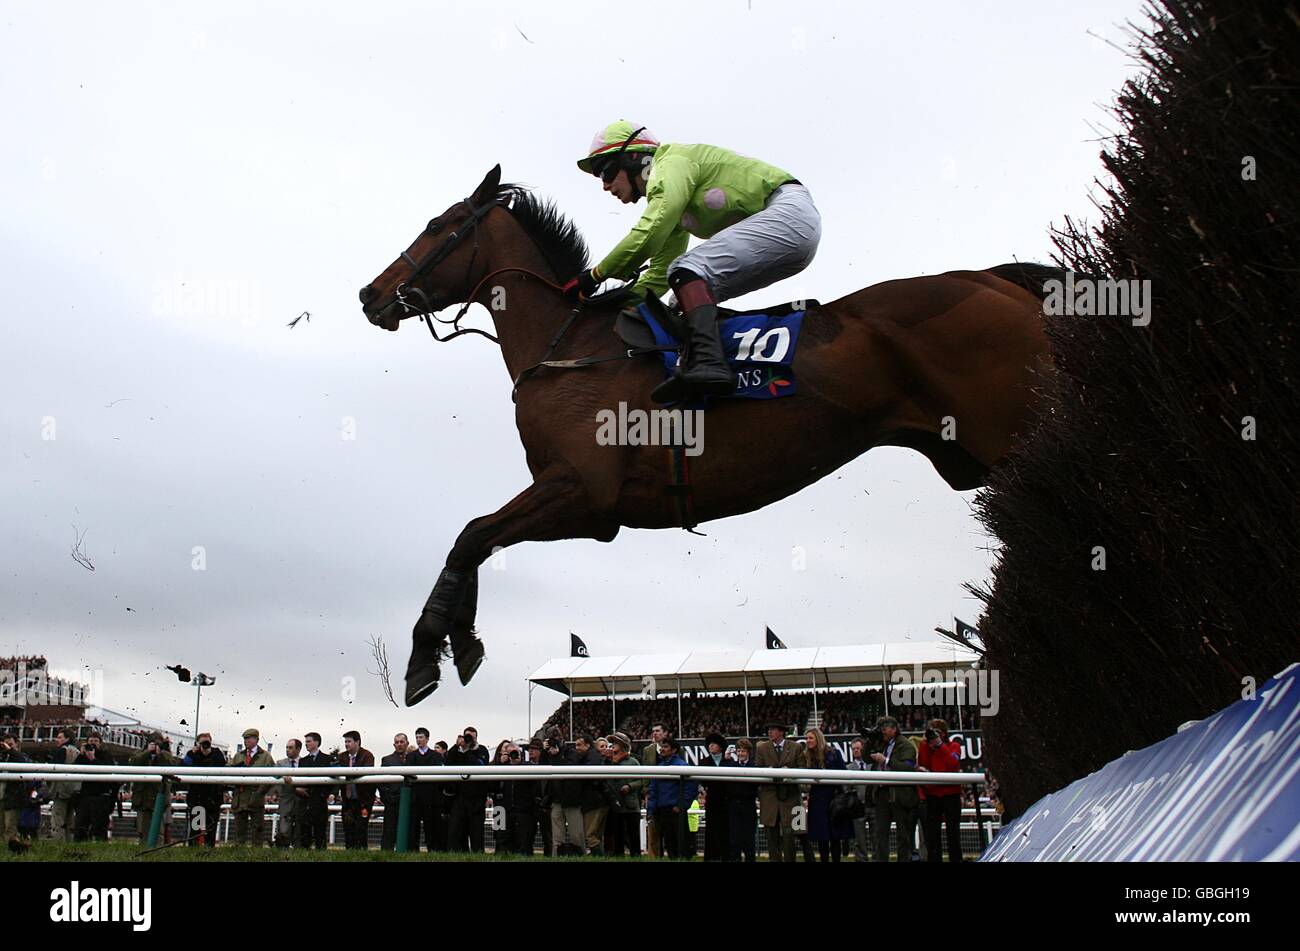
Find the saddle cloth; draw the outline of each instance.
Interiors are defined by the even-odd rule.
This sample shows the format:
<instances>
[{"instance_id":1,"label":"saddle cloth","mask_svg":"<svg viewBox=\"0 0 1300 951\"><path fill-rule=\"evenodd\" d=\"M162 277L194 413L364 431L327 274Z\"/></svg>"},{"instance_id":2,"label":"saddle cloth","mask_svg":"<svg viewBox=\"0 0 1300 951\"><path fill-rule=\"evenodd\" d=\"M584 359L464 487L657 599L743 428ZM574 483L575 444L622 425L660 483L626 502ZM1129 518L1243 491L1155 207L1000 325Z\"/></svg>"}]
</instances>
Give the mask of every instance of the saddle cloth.
<instances>
[{"instance_id":1,"label":"saddle cloth","mask_svg":"<svg viewBox=\"0 0 1300 951\"><path fill-rule=\"evenodd\" d=\"M725 357L736 375L736 390L724 398L770 399L793 395L797 390L792 368L804 315L815 302L805 301L801 310L786 305L761 312L722 312L725 316L719 320L719 331ZM660 306L658 314L651 304L641 303L634 309L623 310L616 322L616 330L621 338L634 348L655 345L673 348L662 353L666 376L671 376L677 366L679 341L664 325L673 317Z\"/></svg>"}]
</instances>

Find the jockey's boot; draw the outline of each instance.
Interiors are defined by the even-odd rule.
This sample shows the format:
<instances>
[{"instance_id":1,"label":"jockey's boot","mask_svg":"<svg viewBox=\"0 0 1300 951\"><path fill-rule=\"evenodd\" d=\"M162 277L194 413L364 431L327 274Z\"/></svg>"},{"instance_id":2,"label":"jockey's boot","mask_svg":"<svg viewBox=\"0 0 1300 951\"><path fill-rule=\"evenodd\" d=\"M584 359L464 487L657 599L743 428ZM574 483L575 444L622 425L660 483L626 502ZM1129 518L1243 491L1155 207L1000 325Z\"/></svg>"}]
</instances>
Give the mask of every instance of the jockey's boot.
<instances>
[{"instance_id":1,"label":"jockey's boot","mask_svg":"<svg viewBox=\"0 0 1300 951\"><path fill-rule=\"evenodd\" d=\"M697 278L678 289L679 299L690 308L684 316L689 329L689 340L684 348L684 355L676 372L653 391L651 399L660 404L672 403L684 398L733 393L736 384L725 358L717 325L718 309L704 281Z\"/></svg>"}]
</instances>

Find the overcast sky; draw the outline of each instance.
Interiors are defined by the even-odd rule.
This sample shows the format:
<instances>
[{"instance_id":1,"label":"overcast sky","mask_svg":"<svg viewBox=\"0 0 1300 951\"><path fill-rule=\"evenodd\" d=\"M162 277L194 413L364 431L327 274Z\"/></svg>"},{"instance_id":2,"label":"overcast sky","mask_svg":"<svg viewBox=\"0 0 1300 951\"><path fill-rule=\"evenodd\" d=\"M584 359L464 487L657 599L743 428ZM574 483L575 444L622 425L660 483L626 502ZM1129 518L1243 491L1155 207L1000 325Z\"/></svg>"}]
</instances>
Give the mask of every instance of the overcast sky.
<instances>
[{"instance_id":1,"label":"overcast sky","mask_svg":"<svg viewBox=\"0 0 1300 951\"><path fill-rule=\"evenodd\" d=\"M575 541L515 547L482 573L478 621L488 658L468 689L451 672L435 695L410 712L387 705L369 668L367 638L381 636L391 651L399 702L411 628L457 533L468 520L496 509L530 482L515 429L508 377L496 348L477 337L438 347L415 321L392 335L367 324L355 296L431 218L467 193L491 166L553 198L581 226L597 260L637 219L573 166L602 124L627 117L665 141L710 142L770 160L808 184L824 218L819 256L803 274L740 301L830 300L885 279L1049 257L1049 227L1067 214L1090 216L1106 103L1134 67L1121 48L1138 0L813 4L736 0L721 3L189 4L182 6L7 3L0 14L0 270L6 304L0 371L0 652L44 653L58 669L102 671L106 706L182 732L195 698L160 666L179 662L217 675L202 720L225 743L251 723L276 744L314 728L332 745L350 727L381 753L394 730L426 725L447 739L472 722L488 742L534 730L562 697L539 688L528 724L526 676L580 634L595 655L762 646L767 623L792 647L933 638L932 628L980 613L962 585L988 579L993 545L969 513L973 493L953 494L919 454L879 448L799 494L757 513L701 526L708 536L625 530L612 545ZM76 524L95 572L70 558ZM806 570L792 570L794 547L806 550Z\"/></svg>"}]
</instances>

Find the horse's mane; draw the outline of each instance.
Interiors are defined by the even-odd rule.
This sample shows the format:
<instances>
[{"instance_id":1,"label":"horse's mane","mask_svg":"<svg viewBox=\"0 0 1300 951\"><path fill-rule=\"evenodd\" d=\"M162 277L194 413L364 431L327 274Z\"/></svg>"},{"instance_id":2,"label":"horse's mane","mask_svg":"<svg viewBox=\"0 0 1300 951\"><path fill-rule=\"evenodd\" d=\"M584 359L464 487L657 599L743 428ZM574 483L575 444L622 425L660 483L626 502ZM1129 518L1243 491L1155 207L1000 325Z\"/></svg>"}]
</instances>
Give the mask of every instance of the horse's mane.
<instances>
[{"instance_id":1,"label":"horse's mane","mask_svg":"<svg viewBox=\"0 0 1300 951\"><path fill-rule=\"evenodd\" d=\"M566 280L589 267L589 249L579 229L551 201L537 197L526 186L505 182L499 188L498 197L538 247L560 280Z\"/></svg>"}]
</instances>

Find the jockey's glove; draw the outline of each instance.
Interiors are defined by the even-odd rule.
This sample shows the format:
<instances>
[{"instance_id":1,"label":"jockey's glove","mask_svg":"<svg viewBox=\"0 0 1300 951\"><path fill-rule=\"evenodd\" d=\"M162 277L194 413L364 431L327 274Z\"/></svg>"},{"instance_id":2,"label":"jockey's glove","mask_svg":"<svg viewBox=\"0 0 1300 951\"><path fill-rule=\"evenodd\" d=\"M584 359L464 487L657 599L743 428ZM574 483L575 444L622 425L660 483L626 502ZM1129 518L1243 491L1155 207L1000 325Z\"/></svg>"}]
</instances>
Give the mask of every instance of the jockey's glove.
<instances>
[{"instance_id":1,"label":"jockey's glove","mask_svg":"<svg viewBox=\"0 0 1300 951\"><path fill-rule=\"evenodd\" d=\"M582 300L594 296L603 279L597 279L594 268L582 272L563 285L563 292L567 295Z\"/></svg>"}]
</instances>

